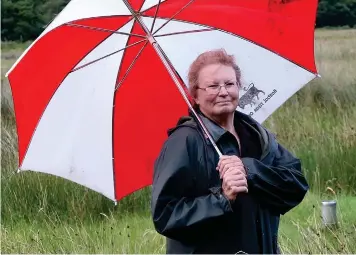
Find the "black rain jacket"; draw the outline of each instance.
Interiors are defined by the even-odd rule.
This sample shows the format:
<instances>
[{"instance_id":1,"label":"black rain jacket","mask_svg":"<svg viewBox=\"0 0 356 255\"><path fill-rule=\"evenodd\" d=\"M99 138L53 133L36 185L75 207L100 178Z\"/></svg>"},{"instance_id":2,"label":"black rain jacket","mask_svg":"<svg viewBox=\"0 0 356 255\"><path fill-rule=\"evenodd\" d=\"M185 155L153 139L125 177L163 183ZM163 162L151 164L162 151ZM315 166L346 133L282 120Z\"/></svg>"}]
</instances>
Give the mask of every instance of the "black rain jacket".
<instances>
[{"instance_id":1,"label":"black rain jacket","mask_svg":"<svg viewBox=\"0 0 356 255\"><path fill-rule=\"evenodd\" d=\"M239 242L242 234L237 234L237 229L244 227L237 224L238 207L243 205L230 203L222 193L221 186L222 182L216 169L219 158L211 143L205 136L201 128L191 115L181 118L178 122L177 126L168 132L169 136L164 145L159 156L155 162L151 205L153 221L156 231L167 238L166 252L170 254L187 253L216 253L232 254L250 251L242 251ZM259 136L262 153L261 158L254 158L242 157L241 159L247 170L248 195L252 196L258 207L256 221L259 231L259 252L268 254L279 253L277 239L280 215L284 214L300 203L303 199L309 187L301 169L301 162L277 142L274 135L249 116L237 111L234 118L239 118ZM257 229L244 229L245 236L244 241L248 240L248 236ZM205 124L208 120L202 116Z\"/></svg>"}]
</instances>

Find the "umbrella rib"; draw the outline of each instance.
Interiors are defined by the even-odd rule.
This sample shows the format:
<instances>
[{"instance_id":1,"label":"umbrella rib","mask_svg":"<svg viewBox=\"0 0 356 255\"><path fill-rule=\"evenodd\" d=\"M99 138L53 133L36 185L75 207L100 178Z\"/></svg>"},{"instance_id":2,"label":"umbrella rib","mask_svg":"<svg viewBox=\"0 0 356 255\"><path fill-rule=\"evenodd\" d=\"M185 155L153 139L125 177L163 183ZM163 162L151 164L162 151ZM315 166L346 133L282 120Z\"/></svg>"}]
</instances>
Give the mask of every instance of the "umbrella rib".
<instances>
[{"instance_id":1,"label":"umbrella rib","mask_svg":"<svg viewBox=\"0 0 356 255\"><path fill-rule=\"evenodd\" d=\"M143 46L142 46L140 50L135 57L129 67L125 73L123 77L116 86L115 89L116 92L117 90L122 84L126 78L136 62L144 49L148 43L148 42L147 40Z\"/></svg>"},{"instance_id":2,"label":"umbrella rib","mask_svg":"<svg viewBox=\"0 0 356 255\"><path fill-rule=\"evenodd\" d=\"M192 112L196 118L203 130L206 135L212 144L214 148L219 156L221 158L222 154L220 150L217 146L211 135L203 122L192 105L185 90L182 86L177 77L177 76L181 78L179 74L172 64L168 57L162 49L158 43L154 43L153 46L155 48L157 53L174 81L175 84L178 89L186 102L189 108Z\"/></svg>"},{"instance_id":3,"label":"umbrella rib","mask_svg":"<svg viewBox=\"0 0 356 255\"><path fill-rule=\"evenodd\" d=\"M159 0L159 2L156 9L153 21L151 27L150 32L152 33L155 23L159 9L161 2L161 0Z\"/></svg>"},{"instance_id":4,"label":"umbrella rib","mask_svg":"<svg viewBox=\"0 0 356 255\"><path fill-rule=\"evenodd\" d=\"M131 6L128 2L128 0L122 0L126 5L130 11L133 15L135 19L141 26L148 35L148 40L145 45L150 42L169 73L179 91L183 97L190 109L193 113L209 139L219 156L219 157L223 156L212 137L197 113L193 107L188 97L186 91L182 87L176 75L177 71L174 69L172 64L166 55L163 51L158 43L148 29L142 20L141 17L134 12ZM195 0L189 2L191 3ZM173 16L171 19L175 18Z\"/></svg>"},{"instance_id":5,"label":"umbrella rib","mask_svg":"<svg viewBox=\"0 0 356 255\"><path fill-rule=\"evenodd\" d=\"M248 42L260 47L272 53L277 55L282 58L290 62L307 71L317 76L319 76L319 74L311 71L299 64L283 56L282 56L276 52L264 46L259 44L252 40L246 38L242 36L225 30L218 28L213 28L210 26L194 22L178 19L170 18L170 20L175 20L173 21L181 22L189 24L197 25L208 28L213 29L211 30L222 32L233 36L241 39ZM143 16L141 17L151 17L149 16L141 15ZM155 35L154 37L160 37L156 35Z\"/></svg>"},{"instance_id":6,"label":"umbrella rib","mask_svg":"<svg viewBox=\"0 0 356 255\"><path fill-rule=\"evenodd\" d=\"M185 9L195 1L193 0L191 0L177 12L169 19L163 24L154 32L151 34L154 35L170 22L172 20Z\"/></svg>"},{"instance_id":7,"label":"umbrella rib","mask_svg":"<svg viewBox=\"0 0 356 255\"><path fill-rule=\"evenodd\" d=\"M154 37L161 37L174 35L185 34L192 33L205 32L209 31L213 31L217 30L213 28L209 29L208 28L206 29L193 30L185 31L178 32L163 34L157 35Z\"/></svg>"},{"instance_id":8,"label":"umbrella rib","mask_svg":"<svg viewBox=\"0 0 356 255\"><path fill-rule=\"evenodd\" d=\"M142 39L144 40L141 40L126 46L126 47L123 48L113 52L104 56L89 62L72 70L71 72L74 72L87 66L92 64L105 58L109 57L126 49L134 46L145 41L147 41L147 39Z\"/></svg>"},{"instance_id":9,"label":"umbrella rib","mask_svg":"<svg viewBox=\"0 0 356 255\"><path fill-rule=\"evenodd\" d=\"M95 27L84 25L69 23L65 23L65 25L69 26L82 28L94 30L99 31L105 32L109 32L117 34L130 36L134 36L142 38L146 38L145 36L137 34L132 33L120 32L115 30L107 29L103 28Z\"/></svg>"}]
</instances>

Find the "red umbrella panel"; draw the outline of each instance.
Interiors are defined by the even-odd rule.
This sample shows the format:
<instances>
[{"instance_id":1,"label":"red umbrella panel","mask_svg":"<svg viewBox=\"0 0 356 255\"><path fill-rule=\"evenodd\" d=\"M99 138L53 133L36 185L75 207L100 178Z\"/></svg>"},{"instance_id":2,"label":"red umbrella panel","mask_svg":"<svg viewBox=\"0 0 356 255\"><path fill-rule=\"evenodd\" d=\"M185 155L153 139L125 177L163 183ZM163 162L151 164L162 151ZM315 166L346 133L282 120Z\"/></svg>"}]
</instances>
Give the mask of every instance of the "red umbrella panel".
<instances>
[{"instance_id":1,"label":"red umbrella panel","mask_svg":"<svg viewBox=\"0 0 356 255\"><path fill-rule=\"evenodd\" d=\"M127 1L113 0L72 0L19 59L7 74L13 95L19 146L19 169L36 171L56 175L85 186L115 201L139 189L151 184L154 161L167 137L167 130L175 125L180 116L187 114L187 98L183 94L187 80L188 69L193 60L204 51L221 48L234 55L242 71L243 88L240 94L239 110L262 122L295 93L317 76L314 58L314 26L317 4L317 0L242 0L238 1L220 0L168 0L164 1L148 0Z\"/></svg>"}]
</instances>

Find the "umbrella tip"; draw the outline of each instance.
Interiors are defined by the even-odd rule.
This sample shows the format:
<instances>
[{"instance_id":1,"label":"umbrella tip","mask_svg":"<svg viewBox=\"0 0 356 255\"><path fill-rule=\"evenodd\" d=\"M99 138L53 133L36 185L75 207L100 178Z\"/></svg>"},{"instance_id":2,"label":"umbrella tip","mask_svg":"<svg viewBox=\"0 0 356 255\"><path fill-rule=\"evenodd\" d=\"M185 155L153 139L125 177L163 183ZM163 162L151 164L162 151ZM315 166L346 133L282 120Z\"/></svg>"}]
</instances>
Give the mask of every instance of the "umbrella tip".
<instances>
[{"instance_id":1,"label":"umbrella tip","mask_svg":"<svg viewBox=\"0 0 356 255\"><path fill-rule=\"evenodd\" d=\"M318 72L316 75L318 78L321 78L321 76Z\"/></svg>"},{"instance_id":2,"label":"umbrella tip","mask_svg":"<svg viewBox=\"0 0 356 255\"><path fill-rule=\"evenodd\" d=\"M20 173L21 171L19 167L17 170L17 173Z\"/></svg>"}]
</instances>

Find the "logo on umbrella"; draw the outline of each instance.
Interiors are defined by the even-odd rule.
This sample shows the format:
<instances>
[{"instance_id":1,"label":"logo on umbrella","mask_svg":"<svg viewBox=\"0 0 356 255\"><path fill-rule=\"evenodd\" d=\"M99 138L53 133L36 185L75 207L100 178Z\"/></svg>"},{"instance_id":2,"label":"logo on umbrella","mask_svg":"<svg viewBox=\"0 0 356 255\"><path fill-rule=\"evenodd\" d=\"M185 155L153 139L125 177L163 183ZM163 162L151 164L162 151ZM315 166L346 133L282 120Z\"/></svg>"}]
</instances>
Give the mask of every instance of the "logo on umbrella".
<instances>
[{"instance_id":1,"label":"logo on umbrella","mask_svg":"<svg viewBox=\"0 0 356 255\"><path fill-rule=\"evenodd\" d=\"M251 83L248 88L249 89L244 88L245 91L247 91L239 100L239 102L238 106L243 110L246 105L250 105L251 107L254 105L256 105L256 103L254 99L256 97L258 101L259 99L259 93L263 93L265 96L265 92L255 87L254 83Z\"/></svg>"}]
</instances>

